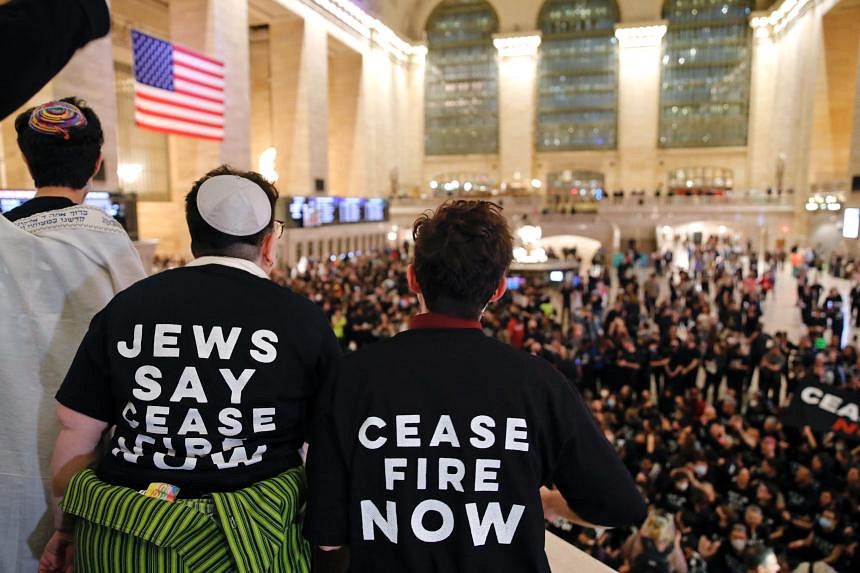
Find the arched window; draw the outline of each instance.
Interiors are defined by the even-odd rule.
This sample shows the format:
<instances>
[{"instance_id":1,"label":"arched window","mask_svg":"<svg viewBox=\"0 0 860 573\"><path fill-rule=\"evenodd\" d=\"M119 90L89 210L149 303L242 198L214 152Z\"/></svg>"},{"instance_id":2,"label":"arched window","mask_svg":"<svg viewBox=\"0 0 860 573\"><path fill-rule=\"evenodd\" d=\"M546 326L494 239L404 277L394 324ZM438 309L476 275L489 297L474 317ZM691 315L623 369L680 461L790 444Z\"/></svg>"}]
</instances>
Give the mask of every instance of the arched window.
<instances>
[{"instance_id":1,"label":"arched window","mask_svg":"<svg viewBox=\"0 0 860 573\"><path fill-rule=\"evenodd\" d=\"M427 28L428 51L425 82L425 146L427 155L472 154L489 154L498 152L498 69L492 35L498 31L498 17L490 4L483 0L445 0L439 4L428 19Z\"/></svg>"},{"instance_id":2,"label":"arched window","mask_svg":"<svg viewBox=\"0 0 860 573\"><path fill-rule=\"evenodd\" d=\"M536 144L539 151L590 149L614 149L617 142L617 84L618 54L614 28L620 16L615 0L548 0L542 8L538 24L542 33L541 56L539 69Z\"/></svg>"},{"instance_id":3,"label":"arched window","mask_svg":"<svg viewBox=\"0 0 860 573\"><path fill-rule=\"evenodd\" d=\"M664 6L664 17L669 21L668 30L664 40L659 144L663 147L743 146L747 142L751 55L751 34L748 19L754 4L754 0L668 0Z\"/></svg>"}]
</instances>

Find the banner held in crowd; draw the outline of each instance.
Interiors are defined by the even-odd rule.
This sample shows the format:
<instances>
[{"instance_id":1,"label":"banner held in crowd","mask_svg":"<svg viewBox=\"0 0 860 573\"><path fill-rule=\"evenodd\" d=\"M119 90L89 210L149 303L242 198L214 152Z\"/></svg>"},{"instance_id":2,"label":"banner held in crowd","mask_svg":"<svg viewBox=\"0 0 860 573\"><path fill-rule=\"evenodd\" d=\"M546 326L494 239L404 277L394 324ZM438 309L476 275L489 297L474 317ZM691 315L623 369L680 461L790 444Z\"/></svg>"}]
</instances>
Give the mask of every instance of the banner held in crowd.
<instances>
[{"instance_id":1,"label":"banner held in crowd","mask_svg":"<svg viewBox=\"0 0 860 573\"><path fill-rule=\"evenodd\" d=\"M834 432L842 436L860 441L860 400L857 394L829 386L813 383L809 383L798 389L784 417L784 423L798 427L809 425L813 430L825 433Z\"/></svg>"}]
</instances>

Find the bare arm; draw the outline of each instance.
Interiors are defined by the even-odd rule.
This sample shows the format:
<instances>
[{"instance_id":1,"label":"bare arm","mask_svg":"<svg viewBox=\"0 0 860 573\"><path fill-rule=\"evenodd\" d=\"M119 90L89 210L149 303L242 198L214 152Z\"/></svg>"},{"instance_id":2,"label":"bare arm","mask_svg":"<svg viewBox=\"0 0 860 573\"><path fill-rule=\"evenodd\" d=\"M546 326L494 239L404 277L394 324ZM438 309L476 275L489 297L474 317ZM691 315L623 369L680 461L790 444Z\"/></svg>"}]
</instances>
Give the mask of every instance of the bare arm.
<instances>
[{"instance_id":1,"label":"bare arm","mask_svg":"<svg viewBox=\"0 0 860 573\"><path fill-rule=\"evenodd\" d=\"M571 509L562 495L558 490L551 490L545 487L540 487L540 493L545 519L549 521L553 521L560 518L571 522L581 526L592 528L600 528L601 526L593 524L581 518Z\"/></svg>"},{"instance_id":2,"label":"bare arm","mask_svg":"<svg viewBox=\"0 0 860 573\"><path fill-rule=\"evenodd\" d=\"M108 427L107 423L87 416L57 403L56 412L60 425L60 430L56 440L51 465L54 524L56 530L44 548L39 564L39 573L57 573L71 571L74 558L72 531L73 522L60 509L61 501L68 485L74 474L92 464L98 457L98 447L104 432Z\"/></svg>"},{"instance_id":3,"label":"bare arm","mask_svg":"<svg viewBox=\"0 0 860 573\"><path fill-rule=\"evenodd\" d=\"M68 485L74 475L92 464L98 459L98 448L103 434L108 427L107 423L90 417L70 409L58 403L55 410L61 427L56 441L51 463L51 478L52 490L55 502L54 508L54 525L59 530L67 530L65 517L59 506Z\"/></svg>"}]
</instances>

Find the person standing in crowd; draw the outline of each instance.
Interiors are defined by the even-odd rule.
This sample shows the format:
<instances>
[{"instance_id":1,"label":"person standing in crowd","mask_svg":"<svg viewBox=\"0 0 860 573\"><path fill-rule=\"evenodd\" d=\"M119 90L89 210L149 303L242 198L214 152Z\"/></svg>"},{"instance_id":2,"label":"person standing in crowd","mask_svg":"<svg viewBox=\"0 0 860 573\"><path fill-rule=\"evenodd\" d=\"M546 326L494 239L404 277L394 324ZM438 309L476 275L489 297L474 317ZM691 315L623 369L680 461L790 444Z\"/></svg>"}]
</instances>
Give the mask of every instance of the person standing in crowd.
<instances>
[{"instance_id":1,"label":"person standing in crowd","mask_svg":"<svg viewBox=\"0 0 860 573\"><path fill-rule=\"evenodd\" d=\"M779 402L782 385L782 374L785 364L785 358L781 353L779 345L773 340L767 342L767 352L760 362L759 375L759 388L763 398L769 400L775 404Z\"/></svg>"},{"instance_id":2,"label":"person standing in crowd","mask_svg":"<svg viewBox=\"0 0 860 573\"><path fill-rule=\"evenodd\" d=\"M127 564L145 561L149 569L164 571L308 571L310 554L298 520L305 495L301 451L310 423L310 413L318 390L339 356L339 345L324 315L309 301L273 283L267 276L273 267L283 224L273 219L277 190L258 173L235 171L225 166L214 170L195 183L185 202L194 262L149 278L120 293L95 317L57 394L57 413L61 426L51 464L54 493L60 500L55 516L56 531L44 551L41 571L64 571L70 564L69 546L74 542L76 570L91 573L128 571ZM110 431L110 445L99 459L100 441Z\"/></svg>"},{"instance_id":3,"label":"person standing in crowd","mask_svg":"<svg viewBox=\"0 0 860 573\"><path fill-rule=\"evenodd\" d=\"M487 306L503 297L506 285L505 274L512 260L512 236L499 207L487 202L453 201L416 220L414 259L407 272L411 290L418 295L422 312L412 320L410 330L346 357L321 396L308 458L310 493L305 531L312 544L327 549L349 546L351 572L406 571L410 572L495 570L549 572L544 546L544 516L540 487L547 499L563 499L565 516L577 521L617 527L642 522L647 508L631 477L578 394L548 362L516 350L482 334L480 318Z\"/></svg>"},{"instance_id":4,"label":"person standing in crowd","mask_svg":"<svg viewBox=\"0 0 860 573\"><path fill-rule=\"evenodd\" d=\"M59 429L50 402L73 358L76 348L92 318L114 294L146 276L138 254L122 226L95 207L82 204L102 163L103 132L97 114L78 99L70 98L37 106L19 115L15 122L18 143L36 187L36 197L0 217L0 317L0 434L3 438L3 453L0 458L0 514L7 516L0 527L0 571L35 571L39 553L51 534L48 502L50 495L48 468L50 452L46 446Z\"/></svg>"}]
</instances>

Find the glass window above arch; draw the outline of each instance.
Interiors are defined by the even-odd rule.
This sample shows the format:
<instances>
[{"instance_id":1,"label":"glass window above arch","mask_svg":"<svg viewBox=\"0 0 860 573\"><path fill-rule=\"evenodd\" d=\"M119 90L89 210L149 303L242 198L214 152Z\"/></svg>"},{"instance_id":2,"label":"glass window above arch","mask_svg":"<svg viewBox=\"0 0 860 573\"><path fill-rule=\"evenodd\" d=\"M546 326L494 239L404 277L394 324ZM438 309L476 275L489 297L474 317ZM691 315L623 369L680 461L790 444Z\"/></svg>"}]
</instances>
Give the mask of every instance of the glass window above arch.
<instances>
[{"instance_id":1,"label":"glass window above arch","mask_svg":"<svg viewBox=\"0 0 860 573\"><path fill-rule=\"evenodd\" d=\"M498 152L498 68L492 35L498 31L498 18L491 5L483 0L445 0L436 7L427 22L428 53L425 80L425 146L427 155L491 154Z\"/></svg>"},{"instance_id":2,"label":"glass window above arch","mask_svg":"<svg viewBox=\"0 0 860 573\"><path fill-rule=\"evenodd\" d=\"M618 57L617 41L614 35L614 27L620 17L615 0L548 0L542 8L538 24L542 34L541 55L538 80L536 146L539 151L614 149L617 143Z\"/></svg>"},{"instance_id":3,"label":"glass window above arch","mask_svg":"<svg viewBox=\"0 0 860 573\"><path fill-rule=\"evenodd\" d=\"M705 147L746 145L748 126L751 55L751 30L747 21L754 6L754 0L668 0L664 5L664 16L669 22L663 46L659 143L661 147Z\"/></svg>"}]
</instances>

